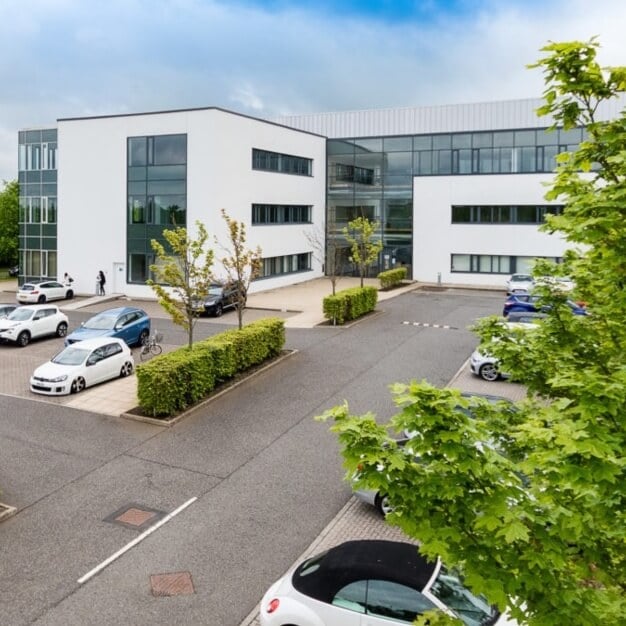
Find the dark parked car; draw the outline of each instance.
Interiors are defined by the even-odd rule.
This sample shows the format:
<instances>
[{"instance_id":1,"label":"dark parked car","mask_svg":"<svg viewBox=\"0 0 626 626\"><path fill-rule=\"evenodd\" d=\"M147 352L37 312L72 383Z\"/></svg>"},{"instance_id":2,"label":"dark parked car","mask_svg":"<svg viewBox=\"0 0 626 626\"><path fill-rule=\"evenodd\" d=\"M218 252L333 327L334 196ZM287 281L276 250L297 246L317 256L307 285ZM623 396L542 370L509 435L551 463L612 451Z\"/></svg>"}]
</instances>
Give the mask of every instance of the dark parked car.
<instances>
[{"instance_id":1,"label":"dark parked car","mask_svg":"<svg viewBox=\"0 0 626 626\"><path fill-rule=\"evenodd\" d=\"M9 268L8 272L9 276L13 277L17 277L19 274L19 265L15 265L10 268Z\"/></svg>"},{"instance_id":2,"label":"dark parked car","mask_svg":"<svg viewBox=\"0 0 626 626\"><path fill-rule=\"evenodd\" d=\"M503 309L503 316L507 317L510 312L546 312L550 309L550 305L540 305L539 301L542 297L538 295L522 294L509 295L505 303ZM571 300L567 300L566 303L575 315L587 315L588 311L582 306Z\"/></svg>"},{"instance_id":3,"label":"dark parked car","mask_svg":"<svg viewBox=\"0 0 626 626\"><path fill-rule=\"evenodd\" d=\"M119 307L105 310L92 317L69 335L64 342L66 346L82 340L105 336L116 337L124 340L128 346L142 345L149 336L150 332L150 319L144 310L133 307Z\"/></svg>"},{"instance_id":4,"label":"dark parked car","mask_svg":"<svg viewBox=\"0 0 626 626\"><path fill-rule=\"evenodd\" d=\"M196 302L196 311L200 314L211 315L217 317L221 316L224 310L230 308L236 308L238 303L238 295L236 285L232 284L221 284L215 283L210 285L209 292L202 302Z\"/></svg>"}]
</instances>

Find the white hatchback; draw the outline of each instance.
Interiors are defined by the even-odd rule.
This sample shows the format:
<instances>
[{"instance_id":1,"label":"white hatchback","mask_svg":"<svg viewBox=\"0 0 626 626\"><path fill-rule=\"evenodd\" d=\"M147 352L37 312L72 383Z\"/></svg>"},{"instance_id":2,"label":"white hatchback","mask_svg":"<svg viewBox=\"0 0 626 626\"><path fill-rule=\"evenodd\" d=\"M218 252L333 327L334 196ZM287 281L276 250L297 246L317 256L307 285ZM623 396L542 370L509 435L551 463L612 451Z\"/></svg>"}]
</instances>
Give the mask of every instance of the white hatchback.
<instances>
[{"instance_id":1,"label":"white hatchback","mask_svg":"<svg viewBox=\"0 0 626 626\"><path fill-rule=\"evenodd\" d=\"M72 287L68 285L64 285L57 281L50 280L37 283L24 283L17 292L16 299L21 303L44 303L51 300L68 299L72 299L74 295L74 291Z\"/></svg>"},{"instance_id":2,"label":"white hatchback","mask_svg":"<svg viewBox=\"0 0 626 626\"><path fill-rule=\"evenodd\" d=\"M54 305L33 305L19 307L14 310L5 318L0 320L0 339L15 343L22 347L27 346L31 339L53 335L63 337L67 334L68 326L68 317Z\"/></svg>"},{"instance_id":3,"label":"white hatchback","mask_svg":"<svg viewBox=\"0 0 626 626\"><path fill-rule=\"evenodd\" d=\"M97 337L72 344L68 346L49 361L35 370L30 380L30 388L32 392L47 395L66 395L72 393L77 393L90 386L115 378L129 376L133 372L134 362L130 349L122 339L108 337Z\"/></svg>"}]
</instances>

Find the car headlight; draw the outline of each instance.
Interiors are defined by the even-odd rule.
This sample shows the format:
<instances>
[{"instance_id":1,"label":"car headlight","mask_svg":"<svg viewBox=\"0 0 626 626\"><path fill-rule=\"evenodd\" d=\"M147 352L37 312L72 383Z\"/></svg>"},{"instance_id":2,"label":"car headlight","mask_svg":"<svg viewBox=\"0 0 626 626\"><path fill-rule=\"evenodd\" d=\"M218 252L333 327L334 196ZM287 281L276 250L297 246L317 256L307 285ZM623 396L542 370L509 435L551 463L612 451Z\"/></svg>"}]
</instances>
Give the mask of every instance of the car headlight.
<instances>
[{"instance_id":1,"label":"car headlight","mask_svg":"<svg viewBox=\"0 0 626 626\"><path fill-rule=\"evenodd\" d=\"M49 379L49 382L55 383L62 382L66 380L67 380L68 376L67 374L53 378Z\"/></svg>"}]
</instances>

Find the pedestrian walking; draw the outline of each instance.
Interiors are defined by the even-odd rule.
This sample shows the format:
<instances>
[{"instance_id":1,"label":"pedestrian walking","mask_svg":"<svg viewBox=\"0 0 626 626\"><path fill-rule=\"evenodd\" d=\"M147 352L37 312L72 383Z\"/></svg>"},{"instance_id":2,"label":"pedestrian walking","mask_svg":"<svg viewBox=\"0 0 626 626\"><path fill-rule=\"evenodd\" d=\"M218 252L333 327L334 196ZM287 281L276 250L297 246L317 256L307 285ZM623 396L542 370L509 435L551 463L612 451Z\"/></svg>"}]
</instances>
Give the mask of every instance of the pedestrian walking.
<instances>
[{"instance_id":1,"label":"pedestrian walking","mask_svg":"<svg viewBox=\"0 0 626 626\"><path fill-rule=\"evenodd\" d=\"M71 285L73 282L73 278L66 272L64 275L63 281L65 286L71 286Z\"/></svg>"},{"instance_id":2,"label":"pedestrian walking","mask_svg":"<svg viewBox=\"0 0 626 626\"><path fill-rule=\"evenodd\" d=\"M106 278L104 273L101 269L97 275L97 295L105 295L105 288Z\"/></svg>"}]
</instances>

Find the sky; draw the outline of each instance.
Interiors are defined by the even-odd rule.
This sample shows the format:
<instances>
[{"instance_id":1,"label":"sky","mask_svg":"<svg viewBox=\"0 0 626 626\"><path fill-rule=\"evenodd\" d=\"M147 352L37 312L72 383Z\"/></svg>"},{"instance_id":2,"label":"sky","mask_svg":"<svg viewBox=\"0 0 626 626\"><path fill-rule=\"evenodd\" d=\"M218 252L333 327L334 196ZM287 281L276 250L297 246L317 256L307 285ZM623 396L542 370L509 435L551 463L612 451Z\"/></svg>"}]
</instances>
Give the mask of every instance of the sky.
<instances>
[{"instance_id":1,"label":"sky","mask_svg":"<svg viewBox=\"0 0 626 626\"><path fill-rule=\"evenodd\" d=\"M26 128L55 127L57 118L216 106L263 118L287 114L478 102L542 96L543 86L542 72L525 68L541 56L540 48L550 41L587 40L596 35L601 45L599 60L602 65L626 65L626 1L611 0L296 0L0 0L0 181L17 178L17 130Z\"/></svg>"}]
</instances>

